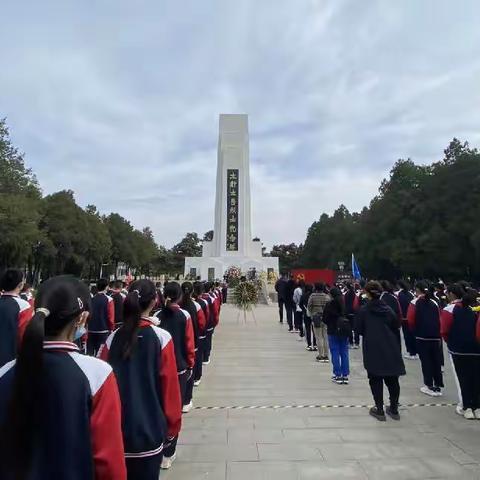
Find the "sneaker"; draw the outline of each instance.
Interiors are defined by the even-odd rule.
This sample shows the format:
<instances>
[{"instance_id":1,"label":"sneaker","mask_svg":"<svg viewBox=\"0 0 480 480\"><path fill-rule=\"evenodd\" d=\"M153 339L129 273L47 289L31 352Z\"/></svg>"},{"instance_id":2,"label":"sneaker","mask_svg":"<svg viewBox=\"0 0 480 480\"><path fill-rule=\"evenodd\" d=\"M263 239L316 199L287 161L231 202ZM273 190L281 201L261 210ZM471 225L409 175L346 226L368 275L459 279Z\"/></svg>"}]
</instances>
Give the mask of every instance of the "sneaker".
<instances>
[{"instance_id":1,"label":"sneaker","mask_svg":"<svg viewBox=\"0 0 480 480\"><path fill-rule=\"evenodd\" d=\"M378 410L377 407L373 407L369 410L369 414L375 418L379 421L385 422L386 420L385 412L382 410Z\"/></svg>"},{"instance_id":2,"label":"sneaker","mask_svg":"<svg viewBox=\"0 0 480 480\"><path fill-rule=\"evenodd\" d=\"M321 362L322 362L322 357L318 355L316 357L316 361Z\"/></svg>"},{"instance_id":3,"label":"sneaker","mask_svg":"<svg viewBox=\"0 0 480 480\"><path fill-rule=\"evenodd\" d=\"M318 350L317 346L313 346L312 349L312 351L318 351Z\"/></svg>"},{"instance_id":4,"label":"sneaker","mask_svg":"<svg viewBox=\"0 0 480 480\"><path fill-rule=\"evenodd\" d=\"M340 385L344 383L343 378L342 376L338 376L337 378L336 376L335 383L336 383Z\"/></svg>"},{"instance_id":5,"label":"sneaker","mask_svg":"<svg viewBox=\"0 0 480 480\"><path fill-rule=\"evenodd\" d=\"M343 378L342 376L342 384L349 384L349 378L344 376Z\"/></svg>"},{"instance_id":6,"label":"sneaker","mask_svg":"<svg viewBox=\"0 0 480 480\"><path fill-rule=\"evenodd\" d=\"M435 392L435 396L438 397L444 396L443 395L443 394L440 387L434 387L433 390Z\"/></svg>"},{"instance_id":7,"label":"sneaker","mask_svg":"<svg viewBox=\"0 0 480 480\"><path fill-rule=\"evenodd\" d=\"M476 419L476 418L475 414L471 408L467 408L469 409L466 409L464 414L464 418L470 420Z\"/></svg>"},{"instance_id":8,"label":"sneaker","mask_svg":"<svg viewBox=\"0 0 480 480\"><path fill-rule=\"evenodd\" d=\"M186 405L183 405L182 409L182 413L189 413L193 407L193 401L190 401L190 403Z\"/></svg>"},{"instance_id":9,"label":"sneaker","mask_svg":"<svg viewBox=\"0 0 480 480\"><path fill-rule=\"evenodd\" d=\"M167 470L170 469L173 463L176 458L176 454L175 454L170 457L163 457L161 465L161 469Z\"/></svg>"},{"instance_id":10,"label":"sneaker","mask_svg":"<svg viewBox=\"0 0 480 480\"><path fill-rule=\"evenodd\" d=\"M475 418L478 420L480 420L480 409L476 409L474 412Z\"/></svg>"},{"instance_id":11,"label":"sneaker","mask_svg":"<svg viewBox=\"0 0 480 480\"><path fill-rule=\"evenodd\" d=\"M420 389L420 391L426 395L432 396L433 397L437 396L436 392L431 389L427 386L422 386Z\"/></svg>"},{"instance_id":12,"label":"sneaker","mask_svg":"<svg viewBox=\"0 0 480 480\"><path fill-rule=\"evenodd\" d=\"M201 379L197 380L195 380L193 384L196 388L197 387L201 384Z\"/></svg>"},{"instance_id":13,"label":"sneaker","mask_svg":"<svg viewBox=\"0 0 480 480\"><path fill-rule=\"evenodd\" d=\"M293 329L289 328L288 331L290 333L295 333Z\"/></svg>"},{"instance_id":14,"label":"sneaker","mask_svg":"<svg viewBox=\"0 0 480 480\"><path fill-rule=\"evenodd\" d=\"M406 354L404 354L404 358L408 360L412 360L416 359L416 356L412 355L408 353Z\"/></svg>"},{"instance_id":15,"label":"sneaker","mask_svg":"<svg viewBox=\"0 0 480 480\"><path fill-rule=\"evenodd\" d=\"M386 414L392 418L394 420L400 421L400 415L398 412L398 410L393 410L390 405L387 407L386 408Z\"/></svg>"},{"instance_id":16,"label":"sneaker","mask_svg":"<svg viewBox=\"0 0 480 480\"><path fill-rule=\"evenodd\" d=\"M360 345L359 344L355 344L353 348L356 349L360 349Z\"/></svg>"},{"instance_id":17,"label":"sneaker","mask_svg":"<svg viewBox=\"0 0 480 480\"><path fill-rule=\"evenodd\" d=\"M313 348L311 346L307 346L306 349L308 351L313 351Z\"/></svg>"},{"instance_id":18,"label":"sneaker","mask_svg":"<svg viewBox=\"0 0 480 480\"><path fill-rule=\"evenodd\" d=\"M338 376L334 375L331 378L332 382L337 383L338 383L340 379L341 382L341 377L336 377Z\"/></svg>"},{"instance_id":19,"label":"sneaker","mask_svg":"<svg viewBox=\"0 0 480 480\"><path fill-rule=\"evenodd\" d=\"M201 362L204 364L202 365L209 365L210 363L210 359L209 359L206 361Z\"/></svg>"},{"instance_id":20,"label":"sneaker","mask_svg":"<svg viewBox=\"0 0 480 480\"><path fill-rule=\"evenodd\" d=\"M463 416L464 416L465 412L465 409L464 411L463 406L457 405L455 410L458 415Z\"/></svg>"},{"instance_id":21,"label":"sneaker","mask_svg":"<svg viewBox=\"0 0 480 480\"><path fill-rule=\"evenodd\" d=\"M329 363L329 358L327 357L323 357L323 363Z\"/></svg>"}]
</instances>

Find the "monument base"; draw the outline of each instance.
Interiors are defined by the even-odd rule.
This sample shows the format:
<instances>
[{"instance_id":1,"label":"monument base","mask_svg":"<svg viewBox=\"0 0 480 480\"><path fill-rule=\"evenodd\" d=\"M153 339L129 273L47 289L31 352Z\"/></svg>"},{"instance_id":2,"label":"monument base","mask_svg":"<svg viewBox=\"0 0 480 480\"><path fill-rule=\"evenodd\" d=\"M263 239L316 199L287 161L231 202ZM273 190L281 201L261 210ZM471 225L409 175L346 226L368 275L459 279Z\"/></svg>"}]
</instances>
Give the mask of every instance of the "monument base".
<instances>
[{"instance_id":1,"label":"monument base","mask_svg":"<svg viewBox=\"0 0 480 480\"><path fill-rule=\"evenodd\" d=\"M222 280L225 273L232 265L240 268L242 272L247 272L254 267L259 273L263 271L267 272L274 271L278 276L279 268L278 257L252 257L230 256L224 257L185 257L185 274L195 278L199 277L203 280Z\"/></svg>"}]
</instances>

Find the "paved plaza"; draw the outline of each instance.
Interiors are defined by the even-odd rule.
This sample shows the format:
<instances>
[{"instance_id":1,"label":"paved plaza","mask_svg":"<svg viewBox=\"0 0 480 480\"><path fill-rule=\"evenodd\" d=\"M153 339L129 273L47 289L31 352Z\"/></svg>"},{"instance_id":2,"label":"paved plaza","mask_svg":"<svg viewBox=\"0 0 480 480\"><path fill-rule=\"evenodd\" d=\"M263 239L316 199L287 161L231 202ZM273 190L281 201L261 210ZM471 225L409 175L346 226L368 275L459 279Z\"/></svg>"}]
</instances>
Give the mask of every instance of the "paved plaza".
<instances>
[{"instance_id":1,"label":"paved plaza","mask_svg":"<svg viewBox=\"0 0 480 480\"><path fill-rule=\"evenodd\" d=\"M291 480L324 479L480 479L480 421L469 421L457 416L452 406L418 406L427 403L443 404L456 402L456 390L449 362L446 366L446 391L443 398L431 398L420 394L421 378L419 361L406 361L407 375L401 379L402 420L398 422L388 419L386 423L381 423L370 417L367 408L354 407L373 403L361 359L361 350L350 351L351 369L350 385L336 385L331 382L331 366L315 363L315 354L305 350L305 344L297 341L297 335L289 334L285 325L279 325L275 306L260 306L255 311L255 321L249 313L246 323L232 306L224 306L221 323L215 335L212 361L205 373L202 384L195 390L195 409L184 417L177 459L171 471L161 473L164 480Z\"/></svg>"}]
</instances>

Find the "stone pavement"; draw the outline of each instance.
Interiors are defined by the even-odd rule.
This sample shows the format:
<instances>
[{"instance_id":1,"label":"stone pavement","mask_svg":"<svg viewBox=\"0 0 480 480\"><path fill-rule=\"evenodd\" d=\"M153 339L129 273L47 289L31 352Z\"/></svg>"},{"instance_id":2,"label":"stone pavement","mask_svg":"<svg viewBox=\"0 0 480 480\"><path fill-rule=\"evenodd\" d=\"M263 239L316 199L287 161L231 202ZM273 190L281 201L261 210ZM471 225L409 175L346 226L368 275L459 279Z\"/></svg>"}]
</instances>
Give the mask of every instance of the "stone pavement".
<instances>
[{"instance_id":1,"label":"stone pavement","mask_svg":"<svg viewBox=\"0 0 480 480\"><path fill-rule=\"evenodd\" d=\"M306 352L304 343L297 341L297 335L287 333L287 327L278 324L276 307L261 306L255 310L256 323L249 314L246 324L233 307L224 306L221 323L215 335L212 362L206 369L202 384L195 390L194 407L270 407L237 409L196 409L185 415L177 459L170 471L161 473L164 480L276 480L339 479L480 479L480 421L468 421L458 416L450 406L406 406L401 409L402 420L398 422L388 419L386 423L381 423L370 417L366 408L333 407L333 405L370 405L372 401L365 373L361 361L361 350L350 351L351 370L350 385L336 385L331 382L331 366L315 363L313 352ZM443 398L429 398L420 393L421 377L419 361L406 361L407 375L401 379L401 401L403 405L434 403L455 403L456 391L449 363L446 372L446 392ZM328 407L294 408L294 406L320 405Z\"/></svg>"}]
</instances>

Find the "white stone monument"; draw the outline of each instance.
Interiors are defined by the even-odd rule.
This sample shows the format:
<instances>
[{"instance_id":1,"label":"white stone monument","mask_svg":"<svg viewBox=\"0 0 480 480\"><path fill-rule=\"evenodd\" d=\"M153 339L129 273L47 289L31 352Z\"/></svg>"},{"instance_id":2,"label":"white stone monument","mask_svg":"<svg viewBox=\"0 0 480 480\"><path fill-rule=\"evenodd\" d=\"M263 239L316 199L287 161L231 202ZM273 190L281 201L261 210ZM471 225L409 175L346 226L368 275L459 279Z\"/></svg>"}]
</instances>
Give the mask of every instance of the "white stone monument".
<instances>
[{"instance_id":1,"label":"white stone monument","mask_svg":"<svg viewBox=\"0 0 480 480\"><path fill-rule=\"evenodd\" d=\"M238 266L244 273L255 267L257 272L266 271L273 271L278 275L278 257L263 257L261 241L252 241L251 223L248 116L244 114L221 114L219 121L219 133L217 171L214 234L212 241L204 241L202 257L186 257L185 262L185 275L199 276L204 280L222 279L225 272L230 266Z\"/></svg>"}]
</instances>

